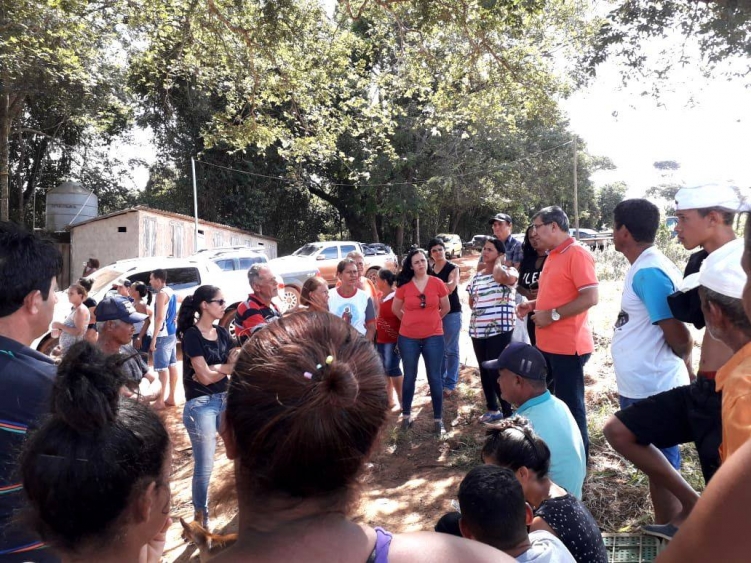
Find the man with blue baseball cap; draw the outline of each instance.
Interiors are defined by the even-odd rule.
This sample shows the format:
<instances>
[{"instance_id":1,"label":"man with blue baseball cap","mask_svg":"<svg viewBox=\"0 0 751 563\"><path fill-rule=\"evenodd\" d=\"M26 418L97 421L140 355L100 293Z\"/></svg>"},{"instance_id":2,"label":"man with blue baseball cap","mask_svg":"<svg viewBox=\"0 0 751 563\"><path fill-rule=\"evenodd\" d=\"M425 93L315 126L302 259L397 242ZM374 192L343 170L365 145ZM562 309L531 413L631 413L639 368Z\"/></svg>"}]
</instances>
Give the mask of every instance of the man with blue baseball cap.
<instances>
[{"instance_id":1,"label":"man with blue baseball cap","mask_svg":"<svg viewBox=\"0 0 751 563\"><path fill-rule=\"evenodd\" d=\"M547 373L546 361L541 352L529 344L514 341L506 347L497 360L488 361L482 364L487 370L497 370L499 374L498 382L501 389L502 396L516 407L516 415L522 416L528 419L534 430L547 444L551 452L550 479L581 500L583 483L586 473L586 456L582 437L576 422L566 404L548 392L546 381Z\"/></svg>"},{"instance_id":2,"label":"man with blue baseball cap","mask_svg":"<svg viewBox=\"0 0 751 563\"><path fill-rule=\"evenodd\" d=\"M147 315L137 312L129 299L119 295L104 298L97 306L95 311L98 336L97 346L106 354L121 354L123 358L121 368L128 381L121 390L121 394L145 402L153 402L161 396L161 384L156 373L150 369L139 353L132 345L132 337L134 333L134 325L146 319Z\"/></svg>"}]
</instances>

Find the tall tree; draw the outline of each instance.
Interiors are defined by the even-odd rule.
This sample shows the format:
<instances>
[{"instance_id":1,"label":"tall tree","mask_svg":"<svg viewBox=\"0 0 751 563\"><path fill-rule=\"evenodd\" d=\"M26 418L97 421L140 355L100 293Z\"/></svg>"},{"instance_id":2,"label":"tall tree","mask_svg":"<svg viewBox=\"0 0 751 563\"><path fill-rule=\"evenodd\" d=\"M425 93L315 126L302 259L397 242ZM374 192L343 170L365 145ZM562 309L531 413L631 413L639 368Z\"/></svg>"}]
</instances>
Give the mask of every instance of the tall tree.
<instances>
[{"instance_id":1,"label":"tall tree","mask_svg":"<svg viewBox=\"0 0 751 563\"><path fill-rule=\"evenodd\" d=\"M0 12L0 157L0 220L12 219L18 222L24 221L24 208L33 194L43 162L52 150L66 152L78 142L87 126L96 126L99 132L121 128L127 109L115 94L118 77L111 72L118 66L113 62L115 25L126 16L117 0L72 0L47 2L39 0L16 0L1 3ZM14 152L16 170L11 170L10 162L11 148Z\"/></svg>"}]
</instances>

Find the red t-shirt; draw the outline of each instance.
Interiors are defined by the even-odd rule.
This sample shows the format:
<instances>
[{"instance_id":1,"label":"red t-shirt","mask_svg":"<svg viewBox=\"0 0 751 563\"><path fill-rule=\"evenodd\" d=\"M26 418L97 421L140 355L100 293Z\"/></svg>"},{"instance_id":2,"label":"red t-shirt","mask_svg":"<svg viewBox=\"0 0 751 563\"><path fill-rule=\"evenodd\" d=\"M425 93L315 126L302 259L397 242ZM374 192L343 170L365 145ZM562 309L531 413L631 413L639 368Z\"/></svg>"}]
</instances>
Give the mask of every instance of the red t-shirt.
<instances>
[{"instance_id":1,"label":"red t-shirt","mask_svg":"<svg viewBox=\"0 0 751 563\"><path fill-rule=\"evenodd\" d=\"M439 305L440 299L449 295L445 284L437 277L429 276L423 293L419 291L413 280L396 289L396 298L403 300L403 314L399 334L406 337L416 339L424 339L432 336L443 335L443 328ZM422 307L421 295L425 295L425 308Z\"/></svg>"},{"instance_id":2,"label":"red t-shirt","mask_svg":"<svg viewBox=\"0 0 751 563\"><path fill-rule=\"evenodd\" d=\"M394 294L393 292L383 299L380 303L377 320L376 342L381 344L390 343L396 343L398 338L401 321L394 314L392 309Z\"/></svg>"}]
</instances>

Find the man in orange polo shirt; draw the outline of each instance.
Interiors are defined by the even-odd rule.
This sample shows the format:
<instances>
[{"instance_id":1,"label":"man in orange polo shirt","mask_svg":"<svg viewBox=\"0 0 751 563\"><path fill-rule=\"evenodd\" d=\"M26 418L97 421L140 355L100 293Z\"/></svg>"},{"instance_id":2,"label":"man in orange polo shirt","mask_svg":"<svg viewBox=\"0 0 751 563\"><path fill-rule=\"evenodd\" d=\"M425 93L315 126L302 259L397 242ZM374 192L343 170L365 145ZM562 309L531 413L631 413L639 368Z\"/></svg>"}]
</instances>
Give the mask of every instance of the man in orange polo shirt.
<instances>
[{"instance_id":1,"label":"man in orange polo shirt","mask_svg":"<svg viewBox=\"0 0 751 563\"><path fill-rule=\"evenodd\" d=\"M702 308L710 334L730 347L734 353L730 360L718 371L715 379L717 391L722 393L722 443L720 449L720 456L722 463L751 438L751 323L748 315L751 311L751 282L748 277L751 273L751 225L747 220L745 230L745 250L741 241L734 241L727 244L733 248L714 271L703 271L699 278Z\"/></svg>"},{"instance_id":2,"label":"man in orange polo shirt","mask_svg":"<svg viewBox=\"0 0 751 563\"><path fill-rule=\"evenodd\" d=\"M569 224L567 216L560 207L552 206L538 211L533 217L532 225L542 246L548 250L549 254L540 276L537 299L519 304L516 313L521 319L534 310L532 319L536 326L537 347L545 356L549 369L549 386L555 395L568 406L581 432L587 456L589 445L584 397L584 379L583 368L594 349L592 334L587 321L587 310L598 303L598 285L593 258L588 250L579 245L569 234Z\"/></svg>"}]
</instances>

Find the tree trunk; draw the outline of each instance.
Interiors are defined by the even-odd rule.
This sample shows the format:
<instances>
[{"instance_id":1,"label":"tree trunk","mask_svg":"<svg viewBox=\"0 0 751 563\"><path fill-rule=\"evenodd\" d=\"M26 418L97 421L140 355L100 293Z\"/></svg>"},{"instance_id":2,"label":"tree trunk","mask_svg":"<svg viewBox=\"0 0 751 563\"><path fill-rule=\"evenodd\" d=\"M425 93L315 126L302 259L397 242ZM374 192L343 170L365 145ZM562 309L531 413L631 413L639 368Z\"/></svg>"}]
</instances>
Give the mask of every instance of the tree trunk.
<instances>
[{"instance_id":1,"label":"tree trunk","mask_svg":"<svg viewBox=\"0 0 751 563\"><path fill-rule=\"evenodd\" d=\"M0 221L7 221L12 219L22 225L24 221L23 212L23 207L18 208L12 205L9 189L9 168L10 134L12 122L20 113L25 97L23 93L17 93L12 96L7 90L8 86L7 76L1 76L0 81ZM22 195L19 191L18 198L14 197L13 202L17 199L23 201Z\"/></svg>"},{"instance_id":2,"label":"tree trunk","mask_svg":"<svg viewBox=\"0 0 751 563\"><path fill-rule=\"evenodd\" d=\"M8 221L10 217L9 214L9 145L10 123L10 96L7 92L0 95L0 221Z\"/></svg>"},{"instance_id":3,"label":"tree trunk","mask_svg":"<svg viewBox=\"0 0 751 563\"><path fill-rule=\"evenodd\" d=\"M378 233L376 217L375 213L370 214L369 218L371 229L371 242L380 242L379 237L379 233Z\"/></svg>"}]
</instances>

